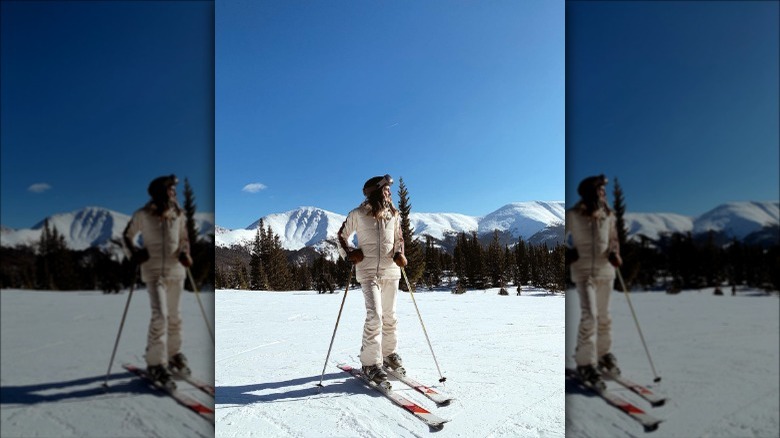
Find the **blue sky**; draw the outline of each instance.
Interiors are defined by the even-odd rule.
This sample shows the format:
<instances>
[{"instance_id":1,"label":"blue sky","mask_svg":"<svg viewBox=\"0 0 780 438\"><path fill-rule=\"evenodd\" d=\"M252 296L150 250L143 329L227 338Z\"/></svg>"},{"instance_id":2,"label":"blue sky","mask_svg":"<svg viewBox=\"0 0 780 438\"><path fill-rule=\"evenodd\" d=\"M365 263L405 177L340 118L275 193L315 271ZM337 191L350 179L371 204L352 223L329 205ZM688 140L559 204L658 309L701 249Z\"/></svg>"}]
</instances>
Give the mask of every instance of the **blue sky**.
<instances>
[{"instance_id":1,"label":"blue sky","mask_svg":"<svg viewBox=\"0 0 780 438\"><path fill-rule=\"evenodd\" d=\"M230 0L216 2L216 156L215 161L216 223L227 228L245 227L264 215L290 210L302 206L314 206L345 214L362 201L362 186L369 177L389 173L397 180L402 176L408 188L413 211L485 215L510 202L537 200L564 200L564 2L547 0L474 2L460 1L351 1L347 2ZM397 181L393 191L397 203Z\"/></svg>"},{"instance_id":2,"label":"blue sky","mask_svg":"<svg viewBox=\"0 0 780 438\"><path fill-rule=\"evenodd\" d=\"M765 1L647 1L643 2L569 2L566 9L566 205L577 202L576 186L582 178L604 172L612 181L617 176L624 191L628 212L671 212L695 216L728 201L777 201L780 196L780 157L779 124L780 3Z\"/></svg>"},{"instance_id":3,"label":"blue sky","mask_svg":"<svg viewBox=\"0 0 780 438\"><path fill-rule=\"evenodd\" d=\"M2 225L24 229L55 213L72 211L88 206L99 206L130 214L148 200L147 184L157 176L173 173L180 177L179 198L183 202L183 181L186 176L193 187L199 211L213 212L214 115L214 4L204 1L153 2L149 1L64 2L46 1L37 2L1 1L0 110Z\"/></svg>"}]
</instances>

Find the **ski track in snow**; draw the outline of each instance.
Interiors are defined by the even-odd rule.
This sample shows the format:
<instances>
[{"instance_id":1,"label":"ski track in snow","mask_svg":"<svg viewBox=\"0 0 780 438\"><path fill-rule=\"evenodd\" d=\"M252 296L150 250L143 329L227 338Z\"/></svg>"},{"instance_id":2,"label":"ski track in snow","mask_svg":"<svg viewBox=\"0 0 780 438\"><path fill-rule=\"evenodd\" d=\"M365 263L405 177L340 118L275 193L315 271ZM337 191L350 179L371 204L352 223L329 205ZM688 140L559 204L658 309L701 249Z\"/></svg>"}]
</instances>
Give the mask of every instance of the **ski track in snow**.
<instances>
[{"instance_id":1,"label":"ski track in snow","mask_svg":"<svg viewBox=\"0 0 780 438\"><path fill-rule=\"evenodd\" d=\"M55 292L3 289L0 293L2 364L0 375L2 398L0 405L0 433L1 437L198 437L209 438L214 436L214 426L206 420L122 369L121 364L126 361L144 366L143 356L150 314L147 291L141 287L134 292L108 382L110 391L106 392L102 388L128 293L105 295L97 291ZM213 373L213 346L195 295L186 291L182 296L183 350L189 359L195 375L208 381ZM179 390L209 405L213 403L211 397L183 382L179 382ZM213 294L200 293L207 314L213 314Z\"/></svg>"},{"instance_id":2,"label":"ski track in snow","mask_svg":"<svg viewBox=\"0 0 780 438\"><path fill-rule=\"evenodd\" d=\"M317 387L344 292L334 294L225 291L216 292L217 357L226 362L217 367L217 436L354 437L423 437L432 434L427 425L374 390L334 366L341 361L357 366L365 311L362 293L359 288L349 291L321 388ZM414 294L446 382L438 383L439 376L409 294L400 292L397 303L399 350L411 377L457 397L450 405L440 407L403 383L391 380L394 390L449 421L435 436L492 436L563 437L564 424L564 387L560 372L564 363L564 297L530 290L522 296L498 296L498 288L455 295L448 291L420 292Z\"/></svg>"},{"instance_id":3,"label":"ski track in snow","mask_svg":"<svg viewBox=\"0 0 780 438\"><path fill-rule=\"evenodd\" d=\"M415 294L446 383L442 384L408 293L399 293L399 350L412 377L457 397L449 406L440 407L401 383L394 382L394 389L449 421L436 437L563 437L600 437L778 437L780 429L780 307L777 296L766 296L758 291L740 291L737 296L713 296L711 289L669 295L662 293L632 293L631 298L661 382L648 385L668 397L665 407L653 408L629 391L610 384L617 392L664 421L654 433L647 435L639 424L599 399L570 389L561 374L565 364L571 365L579 313L576 292L567 290L567 299L537 291L503 297L494 289L455 296L446 291ZM221 291L216 292L217 351L210 350L211 341L194 294L183 294L184 350L198 376L210 376L216 359L216 432L220 437L421 437L433 435L426 424L334 366L338 361L357 365L364 311L362 292L350 289L320 391L317 386L343 292L334 294ZM1 291L3 367L0 371L0 434L4 437L213 437L214 429L210 423L121 369L121 362L141 363L149 314L146 290L135 291L109 381L112 389L106 394L101 387L127 296L85 291L73 293L12 290ZM612 295L613 349L625 374L641 383L652 383L653 375L622 292ZM180 389L208 404L210 397L182 382ZM569 309L569 331L564 348L564 310ZM203 294L208 315L212 302L210 294Z\"/></svg>"},{"instance_id":4,"label":"ski track in snow","mask_svg":"<svg viewBox=\"0 0 780 438\"><path fill-rule=\"evenodd\" d=\"M652 383L654 377L623 292L616 292L612 297L613 349L624 375L668 397L665 406L654 408L626 389L608 381L608 386L652 415L664 420L651 436L676 438L699 437L776 437L780 435L780 307L777 295L767 296L757 291L741 291L735 296L713 296L713 288L700 291L684 291L675 296L662 293L631 293L631 299L658 375L662 377L661 382ZM631 437L648 436L640 425L599 398L572 391L567 387L566 404L567 410L566 437L622 436ZM578 301L575 290L570 290L567 302L567 366L574 366L573 351L576 344L576 329L579 319Z\"/></svg>"}]
</instances>

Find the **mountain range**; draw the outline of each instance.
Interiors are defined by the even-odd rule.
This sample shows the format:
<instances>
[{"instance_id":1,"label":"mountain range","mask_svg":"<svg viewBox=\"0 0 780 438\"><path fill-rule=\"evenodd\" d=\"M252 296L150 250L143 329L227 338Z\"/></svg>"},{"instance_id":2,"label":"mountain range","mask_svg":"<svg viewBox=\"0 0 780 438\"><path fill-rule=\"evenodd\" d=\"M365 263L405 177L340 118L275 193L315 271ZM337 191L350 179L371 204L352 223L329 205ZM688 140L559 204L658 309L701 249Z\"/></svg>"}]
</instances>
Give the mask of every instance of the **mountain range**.
<instances>
[{"instance_id":1,"label":"mountain range","mask_svg":"<svg viewBox=\"0 0 780 438\"><path fill-rule=\"evenodd\" d=\"M416 237L430 236L442 246L447 246L448 237L463 232L470 233L474 231L482 238L490 235L497 229L502 237L502 244L516 242L519 237L534 244L545 243L551 246L564 240L565 207L563 202L528 201L511 203L483 216L471 216L458 213L410 213L410 221ZM747 201L722 204L698 216L688 216L672 213L625 213L625 220L629 238L638 239L641 235L656 240L665 234L690 232L695 235L713 231L722 235L744 240L751 237L777 244L778 234L772 231L780 221L780 203L773 201ZM275 234L279 235L284 248L291 251L313 248L330 256L334 256L336 233L347 216L315 207L301 207L282 213L271 214L261 218L266 227L270 226ZM218 247L248 247L254 239L260 219L245 228L227 229L219 226L215 227L215 242Z\"/></svg>"},{"instance_id":2,"label":"mountain range","mask_svg":"<svg viewBox=\"0 0 780 438\"><path fill-rule=\"evenodd\" d=\"M766 234L767 229L777 228L780 221L780 202L774 201L748 201L744 202L733 202L722 204L698 216L686 216L673 213L625 213L625 219L629 237L637 238L641 235L656 241L663 235L677 232L698 235L712 231L728 238L735 238L739 240L750 240L752 236L762 233ZM777 243L778 236L774 233L774 243ZM771 230L767 236L772 237Z\"/></svg>"},{"instance_id":3,"label":"mountain range","mask_svg":"<svg viewBox=\"0 0 780 438\"><path fill-rule=\"evenodd\" d=\"M461 232L469 233L476 231L479 235L490 234L497 229L505 239L516 240L519 236L528 241L563 242L564 202L529 201L508 204L484 216L472 216L456 213L410 213L410 222L417 237L431 236L439 245L446 241L448 236L453 236ZM315 207L302 207L282 213L271 214L262 218L265 227L270 226L273 232L279 235L284 248L293 251L299 250L305 247L313 247L320 251L331 252L337 237L337 233L346 216ZM255 237L259 220L244 228L232 230L216 226L215 240L217 247L249 246Z\"/></svg>"},{"instance_id":4,"label":"mountain range","mask_svg":"<svg viewBox=\"0 0 780 438\"><path fill-rule=\"evenodd\" d=\"M34 246L40 239L45 222L48 220L50 227L56 228L59 234L63 235L67 247L74 250L83 250L90 247L94 247L114 251L119 248L111 240L121 240L123 232L132 216L100 207L86 207L79 210L55 214L40 221L31 228L14 229L4 226L0 227L0 242L4 247L29 246ZM195 220L200 238L205 238L210 234L214 234L214 213L195 213Z\"/></svg>"},{"instance_id":5,"label":"mountain range","mask_svg":"<svg viewBox=\"0 0 780 438\"><path fill-rule=\"evenodd\" d=\"M417 238L432 237L436 243L444 247L451 247L455 234L477 232L481 239L489 239L494 230L498 230L502 243L512 244L520 237L533 244L547 243L550 247L564 240L565 205L560 201L527 201L507 204L483 216L473 216L457 213L410 213L410 221ZM780 224L780 201L746 201L722 204L698 216L688 216L672 213L626 213L625 219L630 239L645 236L653 241L664 235L676 232L698 234L714 231L722 236L757 243L778 244ZM39 241L45 219L62 234L69 249L80 250L90 247L111 248L111 239L121 239L121 234L130 219L129 215L99 207L87 207L80 210L52 215L36 224L32 228L16 229L0 226L0 242L4 247L31 246ZM286 212L267 215L261 220L280 236L283 248L294 251L310 248L334 257L336 234L346 216L315 207L302 207ZM214 233L216 246L224 248L249 246L254 239L260 218L245 228L228 229L215 225L213 213L196 213L195 218L201 237Z\"/></svg>"}]
</instances>

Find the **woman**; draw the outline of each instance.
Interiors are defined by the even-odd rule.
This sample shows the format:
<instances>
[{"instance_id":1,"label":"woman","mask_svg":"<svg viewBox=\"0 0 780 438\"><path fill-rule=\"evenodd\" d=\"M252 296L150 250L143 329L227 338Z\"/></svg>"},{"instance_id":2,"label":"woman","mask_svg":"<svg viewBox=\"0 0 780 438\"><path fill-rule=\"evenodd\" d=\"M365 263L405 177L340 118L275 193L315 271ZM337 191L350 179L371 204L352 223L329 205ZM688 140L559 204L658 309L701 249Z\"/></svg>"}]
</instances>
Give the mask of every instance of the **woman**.
<instances>
[{"instance_id":1,"label":"woman","mask_svg":"<svg viewBox=\"0 0 780 438\"><path fill-rule=\"evenodd\" d=\"M388 379L382 368L382 364L394 370L402 366L401 358L396 352L397 343L396 330L396 297L401 276L400 268L406 267L407 261L404 254L404 244L401 231L400 216L392 201L390 187L393 181L390 175L372 177L364 184L363 193L366 198L358 207L350 212L338 232L339 250L342 256L350 260L356 267L356 277L363 290L367 314L364 327L360 358L363 372L366 377L379 383ZM357 234L358 248L352 248L349 243L353 233Z\"/></svg>"},{"instance_id":2,"label":"woman","mask_svg":"<svg viewBox=\"0 0 780 438\"><path fill-rule=\"evenodd\" d=\"M131 259L135 264L140 264L142 281L147 285L151 307L151 319L148 330L146 353L147 371L150 377L162 385L172 389L176 387L171 371L186 375L190 373L186 358L180 350L182 342L181 331L182 322L179 309L180 298L186 274L185 267L191 266L192 262L189 252L189 244L186 228L186 219L176 200L176 185L178 181L175 175L157 177L150 184L147 190L152 199L143 207L134 213L124 232L124 240L127 248L132 254ZM144 248L138 248L135 243L139 232L142 237Z\"/></svg>"},{"instance_id":3,"label":"woman","mask_svg":"<svg viewBox=\"0 0 780 438\"><path fill-rule=\"evenodd\" d=\"M581 315L575 357L578 372L582 380L594 386L605 387L600 371L619 374L616 360L611 351L611 319L609 313L609 303L615 277L615 268L623 264L620 257L615 216L607 205L606 194L607 179L603 174L584 179L577 187L581 200L567 211L565 225L569 249L567 253L567 262L571 263L571 276L576 285L581 307Z\"/></svg>"}]
</instances>

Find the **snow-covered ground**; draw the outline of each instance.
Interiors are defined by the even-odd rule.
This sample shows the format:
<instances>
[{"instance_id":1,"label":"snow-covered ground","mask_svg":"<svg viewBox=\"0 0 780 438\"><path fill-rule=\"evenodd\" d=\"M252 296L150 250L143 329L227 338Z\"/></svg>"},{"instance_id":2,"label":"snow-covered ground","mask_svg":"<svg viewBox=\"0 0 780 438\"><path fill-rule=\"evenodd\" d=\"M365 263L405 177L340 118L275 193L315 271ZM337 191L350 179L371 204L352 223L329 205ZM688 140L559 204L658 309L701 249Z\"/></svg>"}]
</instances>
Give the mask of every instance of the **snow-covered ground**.
<instances>
[{"instance_id":1,"label":"snow-covered ground","mask_svg":"<svg viewBox=\"0 0 780 438\"><path fill-rule=\"evenodd\" d=\"M217 349L215 356L217 431L219 437L400 437L427 436L430 429L423 422L336 367L335 362L347 362L357 367L365 309L361 290L349 290L320 393L317 388L344 291L322 295L311 292L255 292L220 290L216 291ZM514 436L541 437L563 437L565 424L564 397L564 296L546 295L544 291L524 291L522 296L516 296L512 287L510 296L499 296L497 288L454 295L447 291L421 292L414 294L446 383L438 384L439 376L409 293L399 292L397 311L399 319L399 350L410 376L459 398L448 406L441 407L397 381L393 388L439 416L452 420L435 436L483 437Z\"/></svg>"},{"instance_id":2,"label":"snow-covered ground","mask_svg":"<svg viewBox=\"0 0 780 438\"><path fill-rule=\"evenodd\" d=\"M640 383L649 384L654 391L669 396L664 407L652 408L638 397L613 383L607 385L663 421L656 432L647 435L641 425L599 398L585 395L573 385L566 386L566 437L642 437L646 436L678 438L699 437L732 437L775 438L780 436L780 305L777 295L769 296L760 291L741 290L733 297L729 288L724 289L724 296L714 296L712 288L699 291L684 291L675 296L662 293L632 293L630 297L660 382L653 384L654 376L624 294L620 292L614 293L611 300L613 327L613 349L624 375ZM567 291L566 365L572 367L579 319L579 306L576 290Z\"/></svg>"},{"instance_id":3,"label":"snow-covered ground","mask_svg":"<svg viewBox=\"0 0 780 438\"><path fill-rule=\"evenodd\" d=\"M110 390L106 393L102 387L128 294L108 295L93 291L69 292L53 292L22 290L2 290L0 294L2 366L0 370L0 434L3 438L28 437L214 437L214 427L208 421L178 404L171 398L152 389L120 366L126 361L144 366L143 356L150 313L147 289L140 289L133 293L117 353L109 377ZM188 357L195 374L209 380L213 373L213 344L194 293L185 292L182 297L184 328L183 350ZM214 293L201 293L201 299L209 319L213 318ZM179 383L180 389L210 405L210 397L184 383Z\"/></svg>"},{"instance_id":4,"label":"snow-covered ground","mask_svg":"<svg viewBox=\"0 0 780 438\"><path fill-rule=\"evenodd\" d=\"M409 294L399 293L400 351L411 375L459 398L449 406L439 407L399 382L394 387L438 415L451 420L435 435L471 437L501 436L564 437L587 437L648 436L639 424L598 398L589 397L566 383L561 369L572 362L579 313L576 292L569 290L566 297L525 290L522 296L498 296L496 288L457 296L445 291L415 293L446 383L442 386ZM321 392L317 387L343 293L320 295L313 292L267 292L221 291L200 294L208 316L216 314L217 351L215 355L194 294L184 293L182 305L185 321L184 349L198 375L207 376L216 371L217 437L425 436L432 432L421 421L334 367L341 360L356 365L364 312L361 290L349 291ZM122 361L141 363L149 314L147 292L143 289L135 291L109 381L111 390L106 394L101 387L127 296L88 291L66 292L7 290L0 291L2 366L0 370L0 435L4 437L120 437L129 436L214 437L213 426L166 396L161 396L121 368ZM628 390L615 389L665 422L650 437L778 437L780 423L780 301L759 291L739 290L737 296L714 296L711 289L668 295L664 293L632 293L631 298L661 382L653 385L653 375L622 292L612 296L614 350L626 375L670 397L665 407L651 408ZM209 403L209 398L182 383L184 391ZM568 331L564 348L564 312L568 310Z\"/></svg>"}]
</instances>

